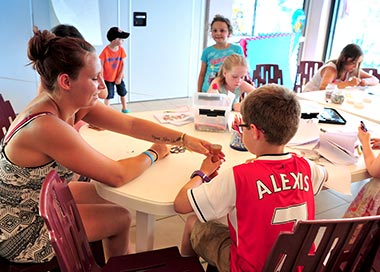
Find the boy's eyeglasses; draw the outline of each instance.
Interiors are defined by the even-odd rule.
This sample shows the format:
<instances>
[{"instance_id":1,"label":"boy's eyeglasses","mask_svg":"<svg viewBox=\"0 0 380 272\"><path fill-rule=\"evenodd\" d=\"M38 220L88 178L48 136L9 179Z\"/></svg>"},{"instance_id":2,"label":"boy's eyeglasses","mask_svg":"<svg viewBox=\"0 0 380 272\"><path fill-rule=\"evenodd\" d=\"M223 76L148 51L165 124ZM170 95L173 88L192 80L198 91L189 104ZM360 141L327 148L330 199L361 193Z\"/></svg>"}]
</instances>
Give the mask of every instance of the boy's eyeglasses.
<instances>
[{"instance_id":1,"label":"boy's eyeglasses","mask_svg":"<svg viewBox=\"0 0 380 272\"><path fill-rule=\"evenodd\" d=\"M240 134L244 133L243 132L243 127L249 128L250 126L251 125L244 123L240 123L242 124L238 124L238 129Z\"/></svg>"},{"instance_id":2,"label":"boy's eyeglasses","mask_svg":"<svg viewBox=\"0 0 380 272\"><path fill-rule=\"evenodd\" d=\"M240 123L242 124L238 124L239 129L240 133L243 133L243 129L242 128L244 127L249 128L250 126L251 125L244 123ZM255 125L257 129L261 131L263 133L265 133L265 131L257 126L258 125Z\"/></svg>"},{"instance_id":3,"label":"boy's eyeglasses","mask_svg":"<svg viewBox=\"0 0 380 272\"><path fill-rule=\"evenodd\" d=\"M242 123L237 125L240 127L247 127L247 128L251 125L248 124Z\"/></svg>"}]
</instances>

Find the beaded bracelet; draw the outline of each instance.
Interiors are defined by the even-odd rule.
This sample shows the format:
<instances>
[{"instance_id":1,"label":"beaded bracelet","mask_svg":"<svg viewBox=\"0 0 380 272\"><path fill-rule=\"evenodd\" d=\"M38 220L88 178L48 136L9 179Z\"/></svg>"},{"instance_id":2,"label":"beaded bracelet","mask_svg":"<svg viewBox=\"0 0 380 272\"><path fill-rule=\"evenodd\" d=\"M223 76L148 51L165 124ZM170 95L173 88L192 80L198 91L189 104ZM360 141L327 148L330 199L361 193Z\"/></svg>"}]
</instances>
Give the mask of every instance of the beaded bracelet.
<instances>
[{"instance_id":1,"label":"beaded bracelet","mask_svg":"<svg viewBox=\"0 0 380 272\"><path fill-rule=\"evenodd\" d=\"M148 151L146 151L142 152L142 153L148 156L151 160L151 165L153 165L155 161L152 154Z\"/></svg>"},{"instance_id":2,"label":"beaded bracelet","mask_svg":"<svg viewBox=\"0 0 380 272\"><path fill-rule=\"evenodd\" d=\"M157 152L155 150L151 149L147 149L147 151L149 151L155 154L156 157L154 161L155 163L157 161L159 157Z\"/></svg>"}]
</instances>

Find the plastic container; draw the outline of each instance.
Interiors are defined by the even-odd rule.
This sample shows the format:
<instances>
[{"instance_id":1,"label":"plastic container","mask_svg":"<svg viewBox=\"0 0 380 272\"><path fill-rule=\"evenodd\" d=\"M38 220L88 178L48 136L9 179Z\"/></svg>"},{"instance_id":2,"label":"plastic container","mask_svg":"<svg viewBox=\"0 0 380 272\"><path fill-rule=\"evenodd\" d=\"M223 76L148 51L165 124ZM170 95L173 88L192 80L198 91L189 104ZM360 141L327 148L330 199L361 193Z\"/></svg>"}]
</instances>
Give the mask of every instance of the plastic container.
<instances>
[{"instance_id":1,"label":"plastic container","mask_svg":"<svg viewBox=\"0 0 380 272\"><path fill-rule=\"evenodd\" d=\"M193 98L194 120L195 129L203 131L218 132L223 132L227 130L229 116L231 112L232 102L225 94L213 93L196 93Z\"/></svg>"},{"instance_id":2,"label":"plastic container","mask_svg":"<svg viewBox=\"0 0 380 272\"><path fill-rule=\"evenodd\" d=\"M342 91L338 89L337 89L333 91L331 95L331 102L337 104L342 104L344 101L345 97Z\"/></svg>"}]
</instances>

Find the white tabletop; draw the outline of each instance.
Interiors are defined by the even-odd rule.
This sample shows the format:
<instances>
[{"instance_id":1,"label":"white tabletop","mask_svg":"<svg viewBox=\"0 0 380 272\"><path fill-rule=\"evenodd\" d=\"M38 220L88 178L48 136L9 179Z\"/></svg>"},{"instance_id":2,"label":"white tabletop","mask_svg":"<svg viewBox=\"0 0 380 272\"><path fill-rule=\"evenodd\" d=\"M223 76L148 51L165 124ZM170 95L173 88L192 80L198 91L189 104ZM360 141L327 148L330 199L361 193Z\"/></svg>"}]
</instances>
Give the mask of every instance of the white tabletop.
<instances>
[{"instance_id":1,"label":"white tabletop","mask_svg":"<svg viewBox=\"0 0 380 272\"><path fill-rule=\"evenodd\" d=\"M337 104L333 103L325 98L325 90L320 91L316 91L304 92L298 94L298 98L316 102L326 107L334 108L338 110L350 113L364 119L380 124L380 84L364 88L349 88L341 89L345 97L343 104Z\"/></svg>"},{"instance_id":2,"label":"white tabletop","mask_svg":"<svg viewBox=\"0 0 380 272\"><path fill-rule=\"evenodd\" d=\"M193 171L199 169L204 156L200 154L187 151L184 153L172 154L156 163L141 175L132 181L118 188L112 187L96 182L97 192L104 198L120 205L137 211L136 221L137 229L136 247L137 251L153 249L154 215L166 216L175 214L173 202L179 190L188 180ZM119 159L137 155L150 147L151 143L105 130L101 131L94 130L85 125L80 129L80 133L88 143L100 152L113 159ZM232 133L206 132L195 130L194 123L178 127L171 125L165 125L197 137L205 139L213 143L221 144L226 157L226 162L222 164L220 171L246 161L254 156L248 152L237 151L229 147ZM362 157L357 164L348 166L351 174L352 181L362 180L369 177ZM360 118L350 115L346 126L323 124L322 127L327 130L334 128L345 130L356 130ZM154 115L159 111L133 113L132 115L145 119L154 120ZM367 126L371 128L378 125L370 122Z\"/></svg>"},{"instance_id":3,"label":"white tabletop","mask_svg":"<svg viewBox=\"0 0 380 272\"><path fill-rule=\"evenodd\" d=\"M157 162L141 175L132 181L118 188L114 188L100 183L96 184L99 193L107 198L112 198L112 201L133 209L158 215L171 215L174 213L173 204L174 199L180 189L189 178L193 171L199 169L202 161L206 157L198 153L186 151L185 153L171 154L167 157ZM89 144L102 153L113 159L119 159L137 155L150 147L151 143L105 130L99 131L88 128L88 126L83 126L79 132L86 140ZM221 167L220 171L236 164L254 156L248 152L237 151L230 148L229 144L231 137L231 133L207 132L198 131L194 129L194 124L191 123L186 125L178 127L170 125L165 126L180 130L191 135L205 139L213 143L221 144L226 157L226 161ZM153 114L158 112L142 112L134 115L148 119L153 120Z\"/></svg>"}]
</instances>

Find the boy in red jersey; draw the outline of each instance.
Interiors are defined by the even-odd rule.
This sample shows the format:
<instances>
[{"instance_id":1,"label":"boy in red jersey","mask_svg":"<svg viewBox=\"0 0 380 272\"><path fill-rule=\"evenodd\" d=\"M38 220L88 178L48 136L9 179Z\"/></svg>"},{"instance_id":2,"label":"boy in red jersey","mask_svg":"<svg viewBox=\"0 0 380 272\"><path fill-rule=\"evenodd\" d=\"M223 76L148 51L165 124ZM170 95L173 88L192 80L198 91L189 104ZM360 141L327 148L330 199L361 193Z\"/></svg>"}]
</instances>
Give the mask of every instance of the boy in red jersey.
<instances>
[{"instance_id":1,"label":"boy in red jersey","mask_svg":"<svg viewBox=\"0 0 380 272\"><path fill-rule=\"evenodd\" d=\"M101 64L103 69L103 77L108 90L108 95L105 100L105 104L108 105L110 104L110 99L114 98L114 91L115 85L118 94L120 97L122 108L122 113L128 113L129 111L127 108L126 97L127 91L123 80L124 74L124 59L126 58L126 54L124 49L122 46L123 40L129 37L129 33L123 31L117 27L111 27L107 33L107 38L110 42L103 50L100 55Z\"/></svg>"},{"instance_id":2,"label":"boy in red jersey","mask_svg":"<svg viewBox=\"0 0 380 272\"><path fill-rule=\"evenodd\" d=\"M194 172L190 180L179 192L173 204L177 213L195 212L196 216L190 216L186 223L181 250L183 255L190 255L195 253L203 258L209 263L217 267L219 271L261 271L268 255L279 233L285 231L292 231L294 223L298 220L309 220L314 219L315 212L314 197L322 188L328 176L325 168L297 155L285 151L285 146L296 133L301 113L299 103L294 94L283 86L269 84L261 87L247 95L242 104L241 112L244 123L240 124L244 146L257 158L225 170L208 183L209 179L222 163L222 160L213 163L210 156L203 161L200 169ZM219 223L215 220L223 217L227 214L228 226Z\"/></svg>"}]
</instances>

